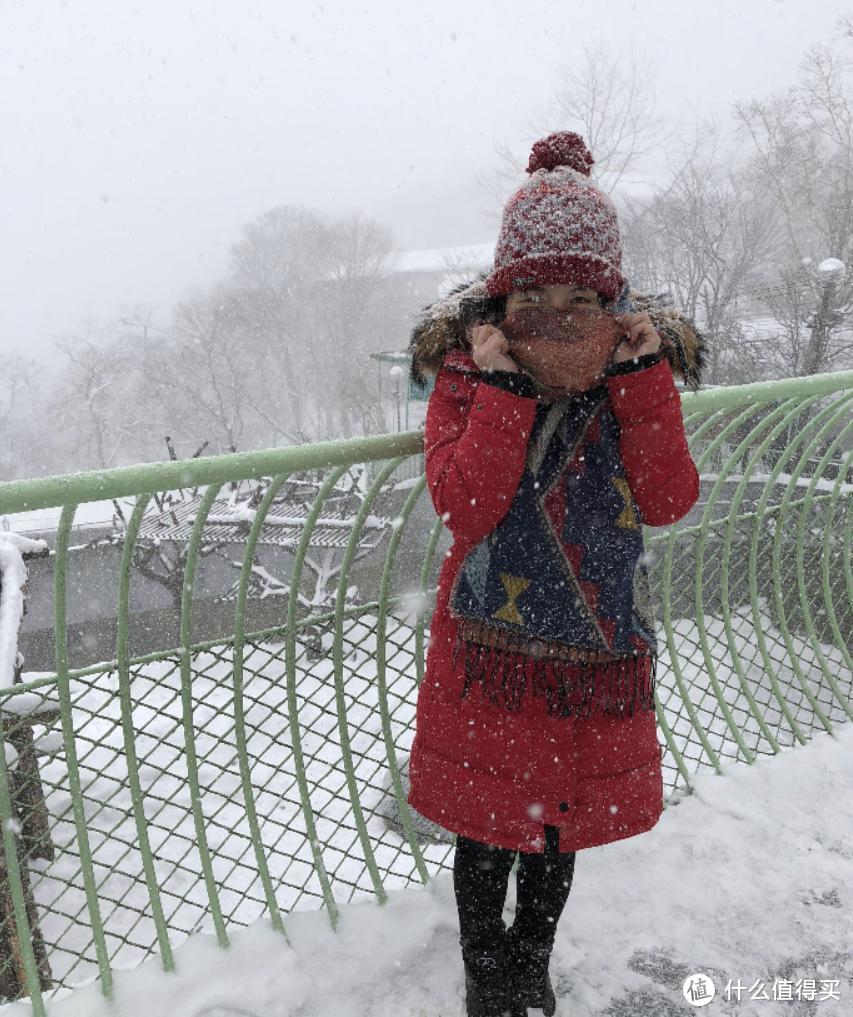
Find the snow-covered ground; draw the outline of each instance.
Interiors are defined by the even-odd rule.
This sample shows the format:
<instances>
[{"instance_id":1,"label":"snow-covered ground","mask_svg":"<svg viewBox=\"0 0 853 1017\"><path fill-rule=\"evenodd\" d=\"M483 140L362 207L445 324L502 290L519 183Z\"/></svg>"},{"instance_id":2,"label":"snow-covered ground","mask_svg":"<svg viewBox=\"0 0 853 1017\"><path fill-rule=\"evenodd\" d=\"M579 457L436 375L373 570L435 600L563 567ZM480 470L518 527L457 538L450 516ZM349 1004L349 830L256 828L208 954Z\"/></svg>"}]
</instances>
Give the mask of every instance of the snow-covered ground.
<instances>
[{"instance_id":1,"label":"snow-covered ground","mask_svg":"<svg viewBox=\"0 0 853 1017\"><path fill-rule=\"evenodd\" d=\"M716 995L705 1013L756 1016L853 1014L853 820L853 726L750 766L734 765L721 776L705 773L695 779L695 793L666 810L656 827L647 834L579 853L571 895L559 927L552 968L561 1017L666 1017L695 1011L682 994L685 980L700 973L713 980ZM425 888L392 891L384 907L368 902L344 904L336 933L323 912L296 912L286 919L288 943L263 920L235 934L230 949L221 951L210 936L195 935L176 951L177 973L164 974L154 961L116 975L115 1006L109 1007L93 984L50 1006L51 1017L347 1017L460 1017L464 1013L462 973L451 878L443 873ZM8 1012L10 1017L27 1014L28 1008L16 1003ZM515 892L511 880L506 918L510 921Z\"/></svg>"},{"instance_id":2,"label":"snow-covered ground","mask_svg":"<svg viewBox=\"0 0 853 1017\"><path fill-rule=\"evenodd\" d=\"M110 961L117 967L131 967L148 957L157 943L133 808L116 671L72 680L73 715L86 822ZM193 816L182 709L180 667L174 658L134 667L131 681L132 707L140 783L159 890L174 945L193 932L213 929ZM247 750L264 851L281 910L319 907L323 897L305 827L289 723L284 646L266 642L246 647L244 668ZM233 696L233 655L226 649L195 654L192 661L192 706L203 810L221 906L230 929L246 926L264 912L264 895L250 837L236 747ZM301 747L324 862L336 901L371 895L373 886L361 849L343 771L330 636L325 637L327 653L312 663L301 657L297 669L296 695ZM64 752L61 745L39 763L56 859L30 861L30 872L55 984L62 988L76 985L97 973ZM358 788L378 866L389 886L403 886L416 877L415 862L378 809L387 799L387 765L377 693L375 616L349 621L344 644L345 705ZM391 619L385 645L391 728L401 763L411 742L415 699L414 630ZM55 705L53 686L43 686L44 698L27 694L24 713ZM447 844L425 848L427 863L436 871L447 853ZM3 709L10 713L20 697L11 698Z\"/></svg>"},{"instance_id":3,"label":"snow-covered ground","mask_svg":"<svg viewBox=\"0 0 853 1017\"><path fill-rule=\"evenodd\" d=\"M338 937L330 937L296 781L282 645L268 642L248 647L245 669L248 754L264 852L296 956L262 923L263 895L250 839L236 753L231 651L197 654L192 663L192 698L204 816L223 913L234 945L223 955L202 935L212 930L188 786L178 661L166 659L134 669L131 695L140 780L160 891L173 945L178 947L179 974L161 979L149 963L156 941L133 813L115 672L72 682L84 807L111 963L117 970L145 963L138 974L119 974L120 1017L157 1013L234 1017L238 1014L462 1014L447 843L423 846L428 869L436 878L429 890L404 889L418 879L410 851L386 820L388 771L377 695L375 617L349 620L345 631L344 690L357 787L378 869L392 900L379 910L353 818L343 769L331 654L298 664L296 689L300 732L319 845L343 919ZM684 1013L666 1006L684 972L712 969L744 982L791 969L803 977L832 977L851 935L848 887L853 886L851 767L822 733L813 744L790 751L795 740L762 665L751 614L734 612L731 641L741 658L745 681L784 754L749 767L730 767L742 754L704 672L695 621L677 620L673 636L696 719L729 776L695 776L697 794L689 797L666 745L663 770L669 806L654 834L582 854L554 970L563 994L574 998L572 1015L604 1013L611 999L633 1000L611 1015ZM30 862L34 890L55 981L67 989L97 975L70 800L65 759L59 746L41 766L57 859ZM405 762L411 741L415 698L414 629L392 618L385 643L391 728L399 763ZM767 752L763 731L747 709L722 621L708 616L705 635L724 699L747 747ZM779 632L762 617L761 633L790 715L808 738L820 729ZM664 653L659 697L671 735L693 772L702 751ZM834 726L845 721L810 647L794 638L793 649L811 691ZM106 1013L89 990L50 1003L58 1017ZM849 696L851 679L836 648L822 647L825 661ZM738 1012L771 1015L782 1002L756 1002ZM812 947L827 956L827 970L807 971ZM848 761L853 744L843 729Z\"/></svg>"}]
</instances>

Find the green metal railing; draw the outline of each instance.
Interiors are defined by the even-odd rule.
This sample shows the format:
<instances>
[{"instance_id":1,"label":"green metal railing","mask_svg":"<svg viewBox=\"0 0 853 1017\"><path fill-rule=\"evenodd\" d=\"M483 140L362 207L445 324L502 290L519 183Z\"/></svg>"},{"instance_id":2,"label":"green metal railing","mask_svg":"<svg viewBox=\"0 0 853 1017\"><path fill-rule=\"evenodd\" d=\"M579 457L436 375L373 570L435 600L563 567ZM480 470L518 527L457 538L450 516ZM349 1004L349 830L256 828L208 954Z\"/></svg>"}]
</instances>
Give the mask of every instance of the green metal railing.
<instances>
[{"instance_id":1,"label":"green metal railing","mask_svg":"<svg viewBox=\"0 0 853 1017\"><path fill-rule=\"evenodd\" d=\"M227 947L230 931L265 916L286 936L288 911L320 906L336 924L338 903L371 893L382 904L388 888L428 879L448 865L452 844L406 807L406 769L436 573L449 537L432 510L423 474L410 468L422 451L422 434L414 432L0 485L0 514L62 506L54 554L55 669L0 692L0 742L21 744L22 732L33 732L38 767L22 771L0 746L0 814L3 844L0 891L8 904L5 937L16 949L0 963L17 966L36 1015L45 1013L45 1000L95 976L109 996L113 970L158 954L166 971L174 967L173 947L196 930L210 931ZM656 715L667 746L664 758L667 799L689 792L692 774L777 752L853 718L850 635L853 628L850 476L853 372L686 394L682 408L704 487L699 504L681 524L646 535L662 650ZM134 652L131 628L136 543L153 495L191 486L202 490L189 541L175 644L153 652ZM135 498L119 555L114 658L94 666L70 659L67 613L71 598L86 597L69 544L76 510L84 501ZM194 638L207 520L224 485L252 478L272 478L240 547L242 562L230 630L220 638ZM252 629L251 577L264 522L287 478L307 470L322 471L322 483L292 553L289 597L282 598L278 623ZM370 464L372 481L351 523L332 604L305 617L297 598L313 533L338 481L352 464ZM348 601L347 592L363 529L380 500L396 513L386 539L373 556L373 587L358 605ZM306 632L324 632L323 653L312 652Z\"/></svg>"}]
</instances>

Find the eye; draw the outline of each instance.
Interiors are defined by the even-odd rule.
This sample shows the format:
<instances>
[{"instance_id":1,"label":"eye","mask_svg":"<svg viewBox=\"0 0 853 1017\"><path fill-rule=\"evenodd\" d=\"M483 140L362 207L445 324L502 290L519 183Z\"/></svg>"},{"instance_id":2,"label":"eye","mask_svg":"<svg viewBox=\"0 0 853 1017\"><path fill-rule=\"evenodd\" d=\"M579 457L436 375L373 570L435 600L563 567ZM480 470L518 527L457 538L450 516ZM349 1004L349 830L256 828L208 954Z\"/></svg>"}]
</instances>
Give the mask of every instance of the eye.
<instances>
[{"instance_id":1,"label":"eye","mask_svg":"<svg viewBox=\"0 0 853 1017\"><path fill-rule=\"evenodd\" d=\"M522 295L522 300L527 303L540 304L543 302L543 294L538 291L525 291Z\"/></svg>"},{"instance_id":2,"label":"eye","mask_svg":"<svg viewBox=\"0 0 853 1017\"><path fill-rule=\"evenodd\" d=\"M598 301L589 294L576 294L572 299L572 303L589 304L593 304Z\"/></svg>"}]
</instances>

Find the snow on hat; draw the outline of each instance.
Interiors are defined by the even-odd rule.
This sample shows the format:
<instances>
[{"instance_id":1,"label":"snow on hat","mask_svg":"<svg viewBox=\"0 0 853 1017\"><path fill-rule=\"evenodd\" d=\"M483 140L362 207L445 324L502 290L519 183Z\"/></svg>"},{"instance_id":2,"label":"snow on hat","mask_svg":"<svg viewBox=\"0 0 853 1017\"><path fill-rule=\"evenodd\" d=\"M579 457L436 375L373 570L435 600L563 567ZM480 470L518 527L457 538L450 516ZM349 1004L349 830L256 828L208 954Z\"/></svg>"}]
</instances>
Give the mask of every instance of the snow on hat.
<instances>
[{"instance_id":1,"label":"snow on hat","mask_svg":"<svg viewBox=\"0 0 853 1017\"><path fill-rule=\"evenodd\" d=\"M527 170L530 176L506 203L492 271L485 282L490 296L503 296L515 289L551 283L567 283L594 290L614 300L622 287L621 245L616 211L610 199L591 184L588 174L594 161L582 138L576 132L553 132L533 146Z\"/></svg>"}]
</instances>

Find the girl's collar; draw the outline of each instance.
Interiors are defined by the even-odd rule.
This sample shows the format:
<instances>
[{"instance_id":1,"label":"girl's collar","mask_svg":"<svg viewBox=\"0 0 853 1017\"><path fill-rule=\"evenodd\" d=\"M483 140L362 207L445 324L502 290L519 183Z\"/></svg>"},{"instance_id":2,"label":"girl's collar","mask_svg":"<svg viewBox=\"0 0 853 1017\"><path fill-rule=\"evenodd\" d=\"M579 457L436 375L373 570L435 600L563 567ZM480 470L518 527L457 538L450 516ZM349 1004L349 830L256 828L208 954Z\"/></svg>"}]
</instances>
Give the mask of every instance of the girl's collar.
<instances>
[{"instance_id":1,"label":"girl's collar","mask_svg":"<svg viewBox=\"0 0 853 1017\"><path fill-rule=\"evenodd\" d=\"M541 404L549 405L557 401L564 400L568 402L585 403L589 402L594 403L598 401L607 394L606 384L602 383L586 392L570 396L550 393L543 389L538 397ZM452 349L446 354L444 360L444 367L467 374L479 376L482 372L469 352L458 349Z\"/></svg>"}]
</instances>

